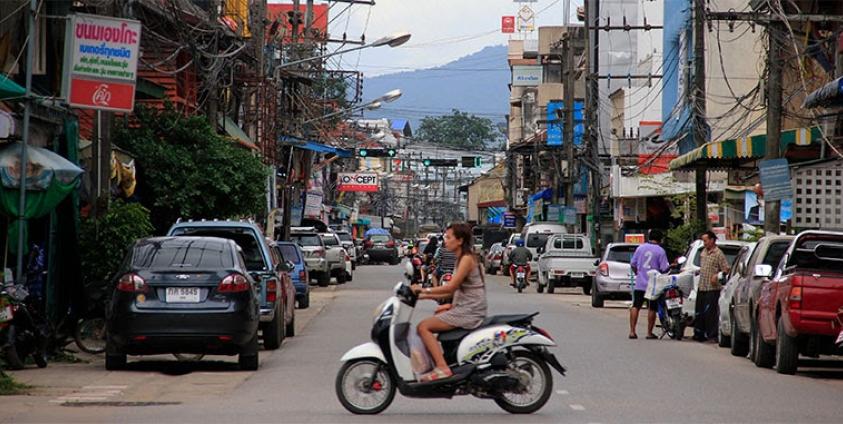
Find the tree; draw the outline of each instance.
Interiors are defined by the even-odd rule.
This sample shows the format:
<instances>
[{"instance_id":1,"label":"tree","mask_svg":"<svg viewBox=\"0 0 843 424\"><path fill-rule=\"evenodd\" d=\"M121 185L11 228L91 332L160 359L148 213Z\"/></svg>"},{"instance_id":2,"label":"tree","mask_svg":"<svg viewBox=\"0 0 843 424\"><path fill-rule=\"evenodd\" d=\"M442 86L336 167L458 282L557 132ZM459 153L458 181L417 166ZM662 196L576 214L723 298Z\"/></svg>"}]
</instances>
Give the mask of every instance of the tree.
<instances>
[{"instance_id":1,"label":"tree","mask_svg":"<svg viewBox=\"0 0 843 424\"><path fill-rule=\"evenodd\" d=\"M452 114L438 117L427 117L423 118L417 132L418 138L437 144L464 149L483 149L486 142L495 140L495 131L491 120L466 113L453 109Z\"/></svg>"},{"instance_id":2,"label":"tree","mask_svg":"<svg viewBox=\"0 0 843 424\"><path fill-rule=\"evenodd\" d=\"M254 216L263 211L267 169L256 155L217 133L209 124L204 116L182 116L168 106L164 111L139 108L135 114L136 121L126 125L118 126L114 136L117 144L134 155L138 169L138 188L136 192L142 204L151 211L151 220L158 233L163 233L178 219L223 219Z\"/></svg>"}]
</instances>

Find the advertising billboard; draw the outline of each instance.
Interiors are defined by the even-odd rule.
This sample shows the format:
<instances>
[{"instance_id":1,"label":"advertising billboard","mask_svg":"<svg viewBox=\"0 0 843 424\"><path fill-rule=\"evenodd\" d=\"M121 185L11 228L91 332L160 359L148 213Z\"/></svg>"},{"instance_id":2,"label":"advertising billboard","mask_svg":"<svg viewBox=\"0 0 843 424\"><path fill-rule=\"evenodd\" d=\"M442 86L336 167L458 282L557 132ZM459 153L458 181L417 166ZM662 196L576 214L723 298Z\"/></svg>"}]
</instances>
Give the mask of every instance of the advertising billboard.
<instances>
[{"instance_id":1,"label":"advertising billboard","mask_svg":"<svg viewBox=\"0 0 843 424\"><path fill-rule=\"evenodd\" d=\"M543 77L543 70L541 66L537 65L514 65L512 68L512 86L537 86L542 83Z\"/></svg>"},{"instance_id":2,"label":"advertising billboard","mask_svg":"<svg viewBox=\"0 0 843 424\"><path fill-rule=\"evenodd\" d=\"M133 111L138 57L141 38L141 25L140 21L84 14L75 14L70 16L66 32L63 84L63 95L72 107L113 111L129 112Z\"/></svg>"},{"instance_id":3,"label":"advertising billboard","mask_svg":"<svg viewBox=\"0 0 843 424\"><path fill-rule=\"evenodd\" d=\"M339 192L377 192L379 189L379 179L377 173L367 173L362 172L358 173L340 173L338 176L337 186Z\"/></svg>"},{"instance_id":4,"label":"advertising billboard","mask_svg":"<svg viewBox=\"0 0 843 424\"><path fill-rule=\"evenodd\" d=\"M515 16L502 16L501 23L501 33L515 33Z\"/></svg>"}]
</instances>

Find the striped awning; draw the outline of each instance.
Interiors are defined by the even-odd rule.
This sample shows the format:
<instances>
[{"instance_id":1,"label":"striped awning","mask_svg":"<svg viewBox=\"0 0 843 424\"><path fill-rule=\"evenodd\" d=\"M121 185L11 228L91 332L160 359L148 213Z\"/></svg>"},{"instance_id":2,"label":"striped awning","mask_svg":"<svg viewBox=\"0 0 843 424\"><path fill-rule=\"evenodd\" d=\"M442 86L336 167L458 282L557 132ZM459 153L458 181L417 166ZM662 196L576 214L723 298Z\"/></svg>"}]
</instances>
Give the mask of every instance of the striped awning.
<instances>
[{"instance_id":1,"label":"striped awning","mask_svg":"<svg viewBox=\"0 0 843 424\"><path fill-rule=\"evenodd\" d=\"M683 155L678 157L670 162L670 171L691 170L699 166L710 168L732 168L737 167L744 163L760 159L766 155L766 135L757 135L755 136L730 139L708 143ZM780 151L784 152L789 146L807 146L822 138L821 130L817 127L787 130L781 133L780 146Z\"/></svg>"}]
</instances>

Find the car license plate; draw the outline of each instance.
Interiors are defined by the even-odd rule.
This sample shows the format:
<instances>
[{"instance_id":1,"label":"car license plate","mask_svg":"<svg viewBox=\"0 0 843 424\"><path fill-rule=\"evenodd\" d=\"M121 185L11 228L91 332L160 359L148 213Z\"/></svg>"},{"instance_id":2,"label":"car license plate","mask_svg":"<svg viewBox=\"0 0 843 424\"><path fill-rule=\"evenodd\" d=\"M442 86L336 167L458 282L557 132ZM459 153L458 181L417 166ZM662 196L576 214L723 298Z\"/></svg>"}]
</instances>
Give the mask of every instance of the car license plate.
<instances>
[{"instance_id":1,"label":"car license plate","mask_svg":"<svg viewBox=\"0 0 843 424\"><path fill-rule=\"evenodd\" d=\"M584 278L584 273L572 273L571 276L573 278Z\"/></svg>"},{"instance_id":2,"label":"car license plate","mask_svg":"<svg viewBox=\"0 0 843 424\"><path fill-rule=\"evenodd\" d=\"M166 290L166 303L197 303L200 301L199 294L199 288L193 287L168 287Z\"/></svg>"},{"instance_id":3,"label":"car license plate","mask_svg":"<svg viewBox=\"0 0 843 424\"><path fill-rule=\"evenodd\" d=\"M520 272L518 273L517 274L517 278L523 278L525 277L525 273L521 272Z\"/></svg>"},{"instance_id":4,"label":"car license plate","mask_svg":"<svg viewBox=\"0 0 843 424\"><path fill-rule=\"evenodd\" d=\"M11 306L7 306L1 309L0 310L0 322L5 322L9 321L13 318L13 314Z\"/></svg>"},{"instance_id":5,"label":"car license plate","mask_svg":"<svg viewBox=\"0 0 843 424\"><path fill-rule=\"evenodd\" d=\"M666 305L668 309L673 309L681 307L681 303L679 298L674 298L670 299L666 299Z\"/></svg>"}]
</instances>

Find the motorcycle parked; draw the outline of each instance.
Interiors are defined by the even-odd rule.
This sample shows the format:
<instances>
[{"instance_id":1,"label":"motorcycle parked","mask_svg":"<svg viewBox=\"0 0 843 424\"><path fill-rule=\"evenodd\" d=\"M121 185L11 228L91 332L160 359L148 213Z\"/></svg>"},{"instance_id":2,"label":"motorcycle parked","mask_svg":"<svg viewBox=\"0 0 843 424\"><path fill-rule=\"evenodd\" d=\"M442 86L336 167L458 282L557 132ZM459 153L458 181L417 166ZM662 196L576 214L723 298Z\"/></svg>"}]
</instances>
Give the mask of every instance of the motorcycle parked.
<instances>
[{"instance_id":1,"label":"motorcycle parked","mask_svg":"<svg viewBox=\"0 0 843 424\"><path fill-rule=\"evenodd\" d=\"M29 298L28 290L22 284L6 284L0 292L0 349L9 369L23 369L26 358L31 355L38 368L43 368L47 366L46 348L49 341L49 325L42 315L36 310Z\"/></svg>"},{"instance_id":2,"label":"motorcycle parked","mask_svg":"<svg viewBox=\"0 0 843 424\"><path fill-rule=\"evenodd\" d=\"M650 300L654 300L658 307L657 314L662 330L661 339L666 335L672 339L677 340L681 340L684 335L684 330L691 320L683 311L683 306L686 296L683 290L677 285L677 275L664 275L660 274L656 271L650 271L649 276L649 280L655 283L648 286L645 296Z\"/></svg>"},{"instance_id":3,"label":"motorcycle parked","mask_svg":"<svg viewBox=\"0 0 843 424\"><path fill-rule=\"evenodd\" d=\"M532 325L532 320L538 313L522 315L502 315L488 317L481 326L473 330L456 329L439 335L445 357L453 372L453 376L428 382L417 382L412 365L408 343L412 315L418 299L407 284L399 283L394 287L394 294L378 308L371 333L372 341L351 349L340 359L343 363L336 377L335 389L340 402L349 411L356 414L377 414L386 409L391 403L397 390L406 397L433 398L450 398L455 395L472 395L479 398L492 399L503 409L511 413L532 413L544 406L552 392L553 379L550 366L565 376L565 370L548 348L557 345L545 330Z\"/></svg>"}]
</instances>

